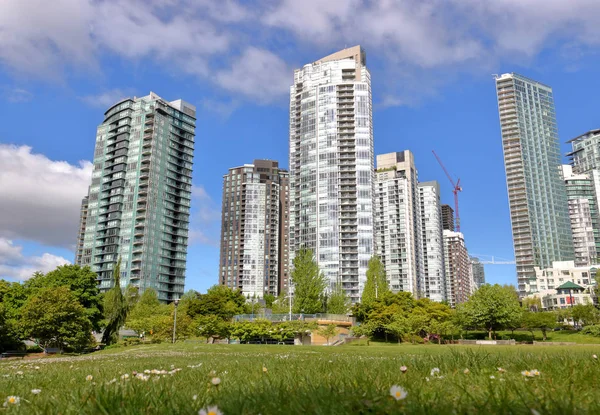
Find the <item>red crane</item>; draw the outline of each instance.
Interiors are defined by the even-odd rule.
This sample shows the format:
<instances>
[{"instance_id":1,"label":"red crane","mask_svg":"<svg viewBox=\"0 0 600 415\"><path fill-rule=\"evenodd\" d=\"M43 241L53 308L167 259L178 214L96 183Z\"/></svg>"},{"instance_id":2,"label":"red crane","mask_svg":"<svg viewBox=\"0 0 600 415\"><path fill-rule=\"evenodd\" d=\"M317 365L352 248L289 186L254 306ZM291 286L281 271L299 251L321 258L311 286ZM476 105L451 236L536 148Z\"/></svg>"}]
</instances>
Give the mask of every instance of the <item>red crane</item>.
<instances>
[{"instance_id":1,"label":"red crane","mask_svg":"<svg viewBox=\"0 0 600 415\"><path fill-rule=\"evenodd\" d=\"M460 185L460 177L455 184L451 176L434 150L432 151L437 160L440 165L453 186L453 190L455 206L455 223L456 221L455 227L457 232L460 232L460 218L459 213L458 192L462 192L462 188Z\"/></svg>"}]
</instances>

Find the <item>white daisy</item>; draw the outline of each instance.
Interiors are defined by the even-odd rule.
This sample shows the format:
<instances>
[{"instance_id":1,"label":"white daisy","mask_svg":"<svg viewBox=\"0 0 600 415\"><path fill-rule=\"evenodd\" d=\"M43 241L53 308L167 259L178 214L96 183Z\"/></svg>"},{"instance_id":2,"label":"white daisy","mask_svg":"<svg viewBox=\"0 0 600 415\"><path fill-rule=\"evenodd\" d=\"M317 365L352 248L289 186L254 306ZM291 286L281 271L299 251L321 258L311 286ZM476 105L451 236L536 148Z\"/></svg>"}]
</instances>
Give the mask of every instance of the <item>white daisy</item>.
<instances>
[{"instance_id":1,"label":"white daisy","mask_svg":"<svg viewBox=\"0 0 600 415\"><path fill-rule=\"evenodd\" d=\"M210 406L205 409L204 408L199 411L198 414L199 415L223 415L223 413L219 410L217 406Z\"/></svg>"},{"instance_id":2,"label":"white daisy","mask_svg":"<svg viewBox=\"0 0 600 415\"><path fill-rule=\"evenodd\" d=\"M406 398L407 396L407 392L403 387L395 385L393 385L390 389L390 394L394 399L398 400L402 400Z\"/></svg>"}]
</instances>

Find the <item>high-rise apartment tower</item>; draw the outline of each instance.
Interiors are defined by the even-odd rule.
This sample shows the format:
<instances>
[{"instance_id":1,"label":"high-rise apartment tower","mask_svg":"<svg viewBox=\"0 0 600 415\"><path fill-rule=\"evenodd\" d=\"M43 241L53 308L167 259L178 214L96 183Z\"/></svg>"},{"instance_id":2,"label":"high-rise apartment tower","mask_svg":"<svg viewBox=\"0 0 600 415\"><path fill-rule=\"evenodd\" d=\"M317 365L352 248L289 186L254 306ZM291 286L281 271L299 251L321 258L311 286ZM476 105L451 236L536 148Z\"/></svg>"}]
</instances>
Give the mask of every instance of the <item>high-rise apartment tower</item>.
<instances>
[{"instance_id":1,"label":"high-rise apartment tower","mask_svg":"<svg viewBox=\"0 0 600 415\"><path fill-rule=\"evenodd\" d=\"M415 167L413 153L407 151L377 155L375 194L375 220L377 255L380 256L385 268L386 275L390 288L393 292L402 291L410 292L417 298L422 291L423 275L423 255L420 205L417 171Z\"/></svg>"},{"instance_id":2,"label":"high-rise apartment tower","mask_svg":"<svg viewBox=\"0 0 600 415\"><path fill-rule=\"evenodd\" d=\"M421 217L423 273L423 280L419 285L420 292L419 296L424 296L434 301L440 302L446 300L446 276L444 254L442 219L442 214L440 202L440 190L438 181L419 182L419 196Z\"/></svg>"},{"instance_id":3,"label":"high-rise apartment tower","mask_svg":"<svg viewBox=\"0 0 600 415\"><path fill-rule=\"evenodd\" d=\"M450 205L444 204L442 206L441 204L442 220L442 225L444 230L448 230L453 231L455 230L454 221L454 210Z\"/></svg>"},{"instance_id":4,"label":"high-rise apartment tower","mask_svg":"<svg viewBox=\"0 0 600 415\"><path fill-rule=\"evenodd\" d=\"M535 278L534 267L547 268L555 261L573 260L574 255L566 192L561 167L561 157L552 88L535 81L514 73L496 76L496 84L509 202L519 293L524 296L527 281Z\"/></svg>"},{"instance_id":5,"label":"high-rise apartment tower","mask_svg":"<svg viewBox=\"0 0 600 415\"><path fill-rule=\"evenodd\" d=\"M79 235L77 246L82 246L82 253L77 255L76 262L80 265L89 265L97 275L101 292L111 288L113 270L120 258L121 286L134 285L142 291L149 287L155 289L161 301L166 302L178 299L184 292L195 134L195 107L181 100L168 102L151 92L148 96L120 101L107 110L102 123L97 130L92 181L87 199L83 199L82 212L87 212L81 223L85 223L85 231Z\"/></svg>"},{"instance_id":6,"label":"high-rise apartment tower","mask_svg":"<svg viewBox=\"0 0 600 415\"><path fill-rule=\"evenodd\" d=\"M374 252L373 207L373 168L374 164L371 91L370 74L366 67L366 54L359 45L332 54L295 71L293 84L290 89L290 246L292 253L301 248L308 248L314 251L317 260L331 287L340 280L346 293L354 303L359 300L366 278L367 263Z\"/></svg>"},{"instance_id":7,"label":"high-rise apartment tower","mask_svg":"<svg viewBox=\"0 0 600 415\"><path fill-rule=\"evenodd\" d=\"M469 297L474 290L473 276L473 272L471 263L462 233L445 230L443 230L446 285L446 294L448 303L453 307L468 300Z\"/></svg>"},{"instance_id":8,"label":"high-rise apartment tower","mask_svg":"<svg viewBox=\"0 0 600 415\"><path fill-rule=\"evenodd\" d=\"M223 182L220 269L220 284L239 290L247 297L263 298L265 294L277 295L281 292L288 292L289 257L287 229L289 221L288 216L289 179L287 171L279 169L278 161L262 160L255 160L254 163L230 169Z\"/></svg>"}]
</instances>

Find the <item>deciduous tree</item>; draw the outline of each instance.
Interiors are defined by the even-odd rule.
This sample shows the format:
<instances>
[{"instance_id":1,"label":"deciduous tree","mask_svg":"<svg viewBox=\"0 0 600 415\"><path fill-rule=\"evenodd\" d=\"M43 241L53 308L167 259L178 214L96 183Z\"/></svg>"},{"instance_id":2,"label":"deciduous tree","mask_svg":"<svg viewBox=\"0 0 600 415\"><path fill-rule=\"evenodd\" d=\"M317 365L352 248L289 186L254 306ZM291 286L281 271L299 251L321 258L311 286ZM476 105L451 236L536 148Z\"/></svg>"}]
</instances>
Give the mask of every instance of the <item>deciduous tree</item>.
<instances>
[{"instance_id":1,"label":"deciduous tree","mask_svg":"<svg viewBox=\"0 0 600 415\"><path fill-rule=\"evenodd\" d=\"M367 279L366 280L361 299L361 303L366 306L368 306L374 303L376 299L384 296L389 290L385 272L385 269L383 264L378 256L373 256L368 263L368 268L366 274Z\"/></svg>"},{"instance_id":2,"label":"deciduous tree","mask_svg":"<svg viewBox=\"0 0 600 415\"><path fill-rule=\"evenodd\" d=\"M303 248L297 252L293 262L293 269L291 273L291 278L294 285L294 300L293 309L294 313L300 313L311 314L323 312L323 297L324 291L327 285L324 275L320 270L311 250Z\"/></svg>"},{"instance_id":3,"label":"deciduous tree","mask_svg":"<svg viewBox=\"0 0 600 415\"><path fill-rule=\"evenodd\" d=\"M325 337L327 342L327 346L329 343L330 338L334 337L338 334L339 330L335 324L329 324L325 326L318 329L317 332L320 336Z\"/></svg>"},{"instance_id":4,"label":"deciduous tree","mask_svg":"<svg viewBox=\"0 0 600 415\"><path fill-rule=\"evenodd\" d=\"M334 314L345 314L348 312L350 304L349 298L347 297L345 292L340 281L338 281L335 286L327 302L327 313Z\"/></svg>"},{"instance_id":5,"label":"deciduous tree","mask_svg":"<svg viewBox=\"0 0 600 415\"><path fill-rule=\"evenodd\" d=\"M92 326L84 308L77 300L74 294L66 287L42 288L32 297L26 303L21 310L21 323L25 336L35 338L42 347L57 346L61 348L67 345L75 349L80 349L90 344Z\"/></svg>"}]
</instances>

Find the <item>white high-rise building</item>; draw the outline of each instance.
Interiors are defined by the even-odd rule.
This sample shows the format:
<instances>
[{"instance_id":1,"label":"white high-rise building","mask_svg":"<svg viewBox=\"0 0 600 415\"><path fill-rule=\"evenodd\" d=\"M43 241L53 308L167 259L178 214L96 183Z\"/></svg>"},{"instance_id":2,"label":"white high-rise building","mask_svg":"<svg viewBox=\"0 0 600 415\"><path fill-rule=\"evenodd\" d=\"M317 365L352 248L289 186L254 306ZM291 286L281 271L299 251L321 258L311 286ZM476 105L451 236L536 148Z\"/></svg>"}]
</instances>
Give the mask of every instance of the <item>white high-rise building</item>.
<instances>
[{"instance_id":1,"label":"white high-rise building","mask_svg":"<svg viewBox=\"0 0 600 415\"><path fill-rule=\"evenodd\" d=\"M446 300L446 280L444 252L442 214L440 200L440 190L438 181L419 182L419 194L421 218L423 273L423 280L419 287L421 291L420 296L424 296L434 301L440 302Z\"/></svg>"},{"instance_id":2,"label":"white high-rise building","mask_svg":"<svg viewBox=\"0 0 600 415\"><path fill-rule=\"evenodd\" d=\"M319 266L332 286L339 280L353 303L359 300L366 278L367 264L374 252L373 200L373 167L374 163L370 74L366 67L366 54L359 45L332 54L295 71L294 82L290 89L290 247L292 254L302 247L314 250Z\"/></svg>"},{"instance_id":3,"label":"white high-rise building","mask_svg":"<svg viewBox=\"0 0 600 415\"><path fill-rule=\"evenodd\" d=\"M389 153L377 156L375 195L375 220L377 255L380 256L385 268L387 278L390 288L394 292L403 291L410 292L418 298L421 289L423 273L421 215L417 171L415 167L413 154L408 150L401 152Z\"/></svg>"}]
</instances>

